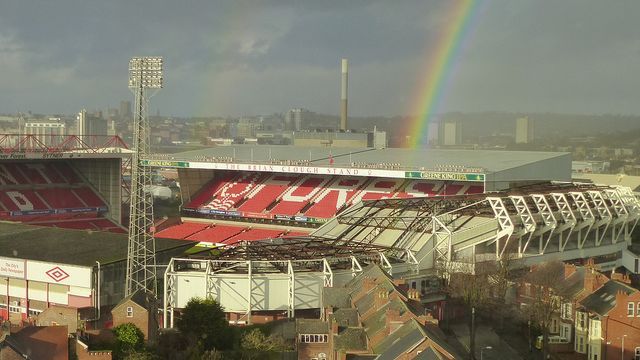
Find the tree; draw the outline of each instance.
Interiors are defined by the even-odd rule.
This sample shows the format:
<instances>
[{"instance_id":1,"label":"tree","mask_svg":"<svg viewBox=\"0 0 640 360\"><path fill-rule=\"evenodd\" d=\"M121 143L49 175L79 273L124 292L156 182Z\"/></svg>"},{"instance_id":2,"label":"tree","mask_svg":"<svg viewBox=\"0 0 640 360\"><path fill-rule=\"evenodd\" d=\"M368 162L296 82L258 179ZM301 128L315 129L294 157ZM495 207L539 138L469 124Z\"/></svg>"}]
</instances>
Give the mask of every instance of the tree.
<instances>
[{"instance_id":1,"label":"tree","mask_svg":"<svg viewBox=\"0 0 640 360\"><path fill-rule=\"evenodd\" d=\"M494 312L499 318L498 324L500 329L503 329L505 313L508 310L506 306L506 298L507 292L513 281L514 275L512 270L517 254L510 252L505 252L499 260L495 264L495 269L489 276L491 283L492 294L491 299L493 303Z\"/></svg>"},{"instance_id":2,"label":"tree","mask_svg":"<svg viewBox=\"0 0 640 360\"><path fill-rule=\"evenodd\" d=\"M553 315L560 312L562 302L565 297L565 291L562 285L564 278L564 266L562 262L556 261L541 264L532 269L530 273L524 279L525 283L530 287L529 296L529 301L525 308L525 314L531 322L539 327L543 335L543 345L542 349L543 359L546 359L548 354L548 343L549 327L552 321Z\"/></svg>"},{"instance_id":3,"label":"tree","mask_svg":"<svg viewBox=\"0 0 640 360\"><path fill-rule=\"evenodd\" d=\"M232 348L235 342L234 332L229 326L225 316L224 309L214 299L208 299L192 298L187 304L177 322L177 327L187 338L192 346L196 346L205 351L214 349L223 350Z\"/></svg>"},{"instance_id":4,"label":"tree","mask_svg":"<svg viewBox=\"0 0 640 360\"><path fill-rule=\"evenodd\" d=\"M286 347L284 340L281 336L277 336L273 335L267 336L259 329L252 329L243 335L241 339L241 349L242 347L244 357L250 359L260 358L261 353L279 351L284 351Z\"/></svg>"},{"instance_id":5,"label":"tree","mask_svg":"<svg viewBox=\"0 0 640 360\"><path fill-rule=\"evenodd\" d=\"M470 313L469 323L470 337L469 341L470 355L471 360L475 359L475 334L476 336L475 312L486 306L490 300L491 290L489 276L491 272L487 270L487 267L480 267L469 262L459 262L446 265L441 265L441 270L444 274L445 279L447 279L446 288L449 294L452 298L460 300ZM468 267L463 265L467 263Z\"/></svg>"},{"instance_id":6,"label":"tree","mask_svg":"<svg viewBox=\"0 0 640 360\"><path fill-rule=\"evenodd\" d=\"M143 349L144 345L144 335L138 327L131 323L125 323L113 328L116 340L116 345L115 354L117 358L122 358L125 354L137 351Z\"/></svg>"}]
</instances>

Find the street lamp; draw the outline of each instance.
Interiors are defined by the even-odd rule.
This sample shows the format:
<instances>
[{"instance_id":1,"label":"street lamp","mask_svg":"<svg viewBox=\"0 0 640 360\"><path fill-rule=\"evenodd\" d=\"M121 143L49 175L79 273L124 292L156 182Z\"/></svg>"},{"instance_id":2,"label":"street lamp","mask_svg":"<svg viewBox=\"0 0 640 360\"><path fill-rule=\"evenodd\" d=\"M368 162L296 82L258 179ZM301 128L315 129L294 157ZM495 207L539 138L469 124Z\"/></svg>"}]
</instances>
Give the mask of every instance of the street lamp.
<instances>
[{"instance_id":1,"label":"street lamp","mask_svg":"<svg viewBox=\"0 0 640 360\"><path fill-rule=\"evenodd\" d=\"M483 351L486 350L491 350L492 348L492 346L487 346L482 348L481 349L480 356L480 360L484 359L483 358Z\"/></svg>"},{"instance_id":2,"label":"street lamp","mask_svg":"<svg viewBox=\"0 0 640 360\"><path fill-rule=\"evenodd\" d=\"M625 335L622 336L621 341L621 360L624 360L624 343L625 337L627 337L626 333Z\"/></svg>"}]
</instances>

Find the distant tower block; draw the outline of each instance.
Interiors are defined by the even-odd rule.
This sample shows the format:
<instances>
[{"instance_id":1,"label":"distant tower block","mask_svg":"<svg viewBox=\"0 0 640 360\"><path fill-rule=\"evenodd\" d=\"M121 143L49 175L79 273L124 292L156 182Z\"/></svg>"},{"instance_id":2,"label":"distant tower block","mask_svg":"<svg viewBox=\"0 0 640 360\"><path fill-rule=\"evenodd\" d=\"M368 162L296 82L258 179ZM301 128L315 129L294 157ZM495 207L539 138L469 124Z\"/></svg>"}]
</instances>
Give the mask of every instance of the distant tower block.
<instances>
[{"instance_id":1,"label":"distant tower block","mask_svg":"<svg viewBox=\"0 0 640 360\"><path fill-rule=\"evenodd\" d=\"M341 65L342 65L341 91L341 117L340 130L347 130L348 102L348 59L342 59Z\"/></svg>"},{"instance_id":2,"label":"distant tower block","mask_svg":"<svg viewBox=\"0 0 640 360\"><path fill-rule=\"evenodd\" d=\"M527 117L521 117L516 120L516 124L515 141L518 144L524 144L533 142L534 134L533 121Z\"/></svg>"}]
</instances>

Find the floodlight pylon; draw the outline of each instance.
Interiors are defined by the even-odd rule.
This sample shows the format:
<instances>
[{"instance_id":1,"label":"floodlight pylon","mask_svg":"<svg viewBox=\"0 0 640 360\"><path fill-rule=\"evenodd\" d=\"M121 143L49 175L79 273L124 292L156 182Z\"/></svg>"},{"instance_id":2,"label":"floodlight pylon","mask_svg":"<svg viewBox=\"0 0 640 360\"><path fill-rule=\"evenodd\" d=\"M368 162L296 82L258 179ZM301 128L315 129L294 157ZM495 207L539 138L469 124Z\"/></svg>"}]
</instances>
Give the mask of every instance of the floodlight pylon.
<instances>
[{"instance_id":1,"label":"floodlight pylon","mask_svg":"<svg viewBox=\"0 0 640 360\"><path fill-rule=\"evenodd\" d=\"M150 168L142 165L142 160L146 158L150 151L148 112L150 97L163 86L163 76L162 72L163 62L162 57L133 57L129 63L129 86L135 97L135 109L133 129L133 151L131 161L131 185L127 264L125 296L129 296L139 290L157 295L155 244L153 222L153 199L149 191L151 183ZM150 94L149 89L155 92Z\"/></svg>"}]
</instances>

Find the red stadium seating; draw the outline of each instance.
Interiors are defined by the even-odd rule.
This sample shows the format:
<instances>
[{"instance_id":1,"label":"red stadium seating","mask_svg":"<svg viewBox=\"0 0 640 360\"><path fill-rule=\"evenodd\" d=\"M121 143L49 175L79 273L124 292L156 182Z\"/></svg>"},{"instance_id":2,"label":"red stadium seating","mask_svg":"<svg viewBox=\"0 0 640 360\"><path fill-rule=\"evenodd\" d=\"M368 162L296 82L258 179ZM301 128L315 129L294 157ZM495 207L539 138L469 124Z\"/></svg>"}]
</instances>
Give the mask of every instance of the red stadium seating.
<instances>
[{"instance_id":1,"label":"red stadium seating","mask_svg":"<svg viewBox=\"0 0 640 360\"><path fill-rule=\"evenodd\" d=\"M270 212L274 214L287 215L296 215L306 206L313 197L317 195L332 178L328 176L321 177L319 176L305 176L295 184L284 191L281 196L280 201Z\"/></svg>"},{"instance_id":2,"label":"red stadium seating","mask_svg":"<svg viewBox=\"0 0 640 360\"><path fill-rule=\"evenodd\" d=\"M168 228L156 233L155 236L161 238L184 239L210 226L210 224L196 223L185 222Z\"/></svg>"},{"instance_id":3,"label":"red stadium seating","mask_svg":"<svg viewBox=\"0 0 640 360\"><path fill-rule=\"evenodd\" d=\"M484 187L482 186L473 185L469 187L469 189L465 192L468 194L479 194L484 192Z\"/></svg>"},{"instance_id":4,"label":"red stadium seating","mask_svg":"<svg viewBox=\"0 0 640 360\"><path fill-rule=\"evenodd\" d=\"M187 237L186 240L190 240L201 241L207 242L220 243L229 238L239 233L245 229L245 227L230 226L224 225L217 225L213 227L207 228L192 235Z\"/></svg>"},{"instance_id":5,"label":"red stadium seating","mask_svg":"<svg viewBox=\"0 0 640 360\"><path fill-rule=\"evenodd\" d=\"M238 177L233 179L233 181L227 182L219 188L210 200L201 207L206 209L227 210L233 209L237 204L264 180L269 175L262 173L253 173L247 172L242 174Z\"/></svg>"},{"instance_id":6,"label":"red stadium seating","mask_svg":"<svg viewBox=\"0 0 640 360\"><path fill-rule=\"evenodd\" d=\"M73 191L82 202L86 204L86 206L93 207L98 207L105 206L104 202L93 190L88 187L81 187L77 188L74 188Z\"/></svg>"},{"instance_id":7,"label":"red stadium seating","mask_svg":"<svg viewBox=\"0 0 640 360\"><path fill-rule=\"evenodd\" d=\"M459 195L462 189L463 191L464 185L460 184L456 184L450 183L452 184L446 184L444 185L442 191L437 195L443 195L447 196L450 195Z\"/></svg>"},{"instance_id":8,"label":"red stadium seating","mask_svg":"<svg viewBox=\"0 0 640 360\"><path fill-rule=\"evenodd\" d=\"M366 178L346 177L339 177L336 181L331 184L320 193L316 199L314 204L304 214L312 217L329 218L335 215L337 211L349 202L349 201L366 181Z\"/></svg>"},{"instance_id":9,"label":"red stadium seating","mask_svg":"<svg viewBox=\"0 0 640 360\"><path fill-rule=\"evenodd\" d=\"M230 182L234 177L238 177L241 175L231 172L226 172L219 178L213 179L202 188L192 199L185 207L190 208L196 208L208 202L212 199L215 193L223 186L228 182Z\"/></svg>"},{"instance_id":10,"label":"red stadium seating","mask_svg":"<svg viewBox=\"0 0 640 360\"><path fill-rule=\"evenodd\" d=\"M40 223L39 222L31 223L35 225L54 227L68 229L84 230L101 231L105 231L119 233L126 233L126 230L116 224L110 220L105 218L91 219L68 220L54 221L48 221Z\"/></svg>"},{"instance_id":11,"label":"red stadium seating","mask_svg":"<svg viewBox=\"0 0 640 360\"><path fill-rule=\"evenodd\" d=\"M48 188L36 190L37 192L42 198L49 206L49 208L55 209L76 208L86 207L86 205L77 197L72 189L64 188Z\"/></svg>"},{"instance_id":12,"label":"red stadium seating","mask_svg":"<svg viewBox=\"0 0 640 360\"><path fill-rule=\"evenodd\" d=\"M256 186L254 190L247 194L247 200L237 209L241 211L256 212L262 212L272 203L290 186L296 182L300 177L299 175L277 174L272 174L263 183Z\"/></svg>"},{"instance_id":13,"label":"red stadium seating","mask_svg":"<svg viewBox=\"0 0 640 360\"><path fill-rule=\"evenodd\" d=\"M64 162L59 162L61 163L56 162L55 165L56 169L62 176L66 182L70 184L81 183L82 181L78 175L76 173L68 164Z\"/></svg>"},{"instance_id":14,"label":"red stadium seating","mask_svg":"<svg viewBox=\"0 0 640 360\"><path fill-rule=\"evenodd\" d=\"M385 198L392 198L404 182L404 179L380 178L373 178L367 184L365 188L364 188L355 195L351 201L352 204L356 203L363 200L373 200Z\"/></svg>"}]
</instances>

